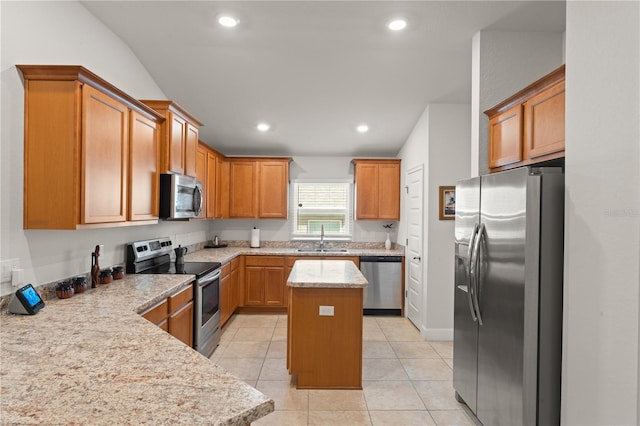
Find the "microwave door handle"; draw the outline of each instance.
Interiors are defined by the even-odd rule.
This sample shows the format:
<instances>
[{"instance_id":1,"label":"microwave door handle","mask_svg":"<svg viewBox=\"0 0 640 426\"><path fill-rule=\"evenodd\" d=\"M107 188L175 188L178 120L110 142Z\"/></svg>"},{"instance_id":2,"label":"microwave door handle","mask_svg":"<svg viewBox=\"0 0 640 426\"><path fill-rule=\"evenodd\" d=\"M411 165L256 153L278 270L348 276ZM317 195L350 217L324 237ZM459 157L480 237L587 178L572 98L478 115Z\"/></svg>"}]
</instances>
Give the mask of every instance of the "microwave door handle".
<instances>
[{"instance_id":1,"label":"microwave door handle","mask_svg":"<svg viewBox=\"0 0 640 426\"><path fill-rule=\"evenodd\" d=\"M467 256L467 260L468 264L465 270L467 281L467 294L470 312L473 320L475 322L477 321L477 317L474 306L472 292L473 294L473 290L472 284L473 280L472 275L473 251L474 242L475 242L479 224L475 223L471 236Z\"/></svg>"},{"instance_id":2,"label":"microwave door handle","mask_svg":"<svg viewBox=\"0 0 640 426\"><path fill-rule=\"evenodd\" d=\"M197 187L197 184L194 188L193 195L193 205L192 205L195 215L198 216L200 215L202 208L202 193L198 185Z\"/></svg>"},{"instance_id":3,"label":"microwave door handle","mask_svg":"<svg viewBox=\"0 0 640 426\"><path fill-rule=\"evenodd\" d=\"M481 271L479 270L480 264L479 258L480 258L482 242L486 236L486 229L484 224L481 224L478 230L474 250L474 268L473 291L473 298L474 306L476 311L479 324L483 326L483 322L479 303L480 279L481 275Z\"/></svg>"}]
</instances>

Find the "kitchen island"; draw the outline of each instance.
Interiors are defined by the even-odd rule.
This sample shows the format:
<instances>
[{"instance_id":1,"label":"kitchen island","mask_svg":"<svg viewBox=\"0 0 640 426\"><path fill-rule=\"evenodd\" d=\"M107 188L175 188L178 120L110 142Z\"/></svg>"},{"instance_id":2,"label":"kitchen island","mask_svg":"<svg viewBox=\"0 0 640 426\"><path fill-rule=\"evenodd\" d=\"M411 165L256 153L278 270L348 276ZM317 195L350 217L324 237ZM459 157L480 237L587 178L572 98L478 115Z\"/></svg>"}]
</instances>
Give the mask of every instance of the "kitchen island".
<instances>
[{"instance_id":1,"label":"kitchen island","mask_svg":"<svg viewBox=\"0 0 640 426\"><path fill-rule=\"evenodd\" d=\"M287 364L290 374L297 376L297 389L362 389L362 365L363 289L369 284L353 262L345 260L297 260L286 283L289 289L287 356Z\"/></svg>"},{"instance_id":2,"label":"kitchen island","mask_svg":"<svg viewBox=\"0 0 640 426\"><path fill-rule=\"evenodd\" d=\"M142 317L138 314L191 283L195 277L189 275L126 275L125 279L77 294L71 298L46 300L46 307L34 316L2 314L0 333L0 416L3 424L177 424L247 425L275 410L273 400L237 378Z\"/></svg>"}]
</instances>

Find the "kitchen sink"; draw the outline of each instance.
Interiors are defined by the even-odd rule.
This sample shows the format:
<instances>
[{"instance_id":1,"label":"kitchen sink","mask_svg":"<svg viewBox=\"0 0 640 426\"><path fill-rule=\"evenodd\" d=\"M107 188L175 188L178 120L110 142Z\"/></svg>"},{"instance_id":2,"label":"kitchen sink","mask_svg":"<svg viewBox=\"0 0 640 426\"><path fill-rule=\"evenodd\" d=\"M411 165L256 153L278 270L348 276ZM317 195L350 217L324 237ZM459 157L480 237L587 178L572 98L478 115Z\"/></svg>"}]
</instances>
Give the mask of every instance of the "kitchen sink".
<instances>
[{"instance_id":1,"label":"kitchen sink","mask_svg":"<svg viewBox=\"0 0 640 426\"><path fill-rule=\"evenodd\" d=\"M318 253L345 253L349 251L346 249L330 249L310 248L301 248L296 250L297 252Z\"/></svg>"}]
</instances>

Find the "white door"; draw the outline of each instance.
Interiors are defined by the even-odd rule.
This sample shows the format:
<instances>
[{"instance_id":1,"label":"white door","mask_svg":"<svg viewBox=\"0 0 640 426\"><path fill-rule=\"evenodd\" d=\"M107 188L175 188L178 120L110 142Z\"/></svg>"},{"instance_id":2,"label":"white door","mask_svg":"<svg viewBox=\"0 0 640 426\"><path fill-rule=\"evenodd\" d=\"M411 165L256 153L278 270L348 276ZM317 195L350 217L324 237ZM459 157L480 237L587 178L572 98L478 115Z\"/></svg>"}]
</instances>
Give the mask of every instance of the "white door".
<instances>
[{"instance_id":1,"label":"white door","mask_svg":"<svg viewBox=\"0 0 640 426\"><path fill-rule=\"evenodd\" d=\"M407 171L406 179L408 190L406 199L407 225L407 245L406 262L408 266L407 281L408 282L406 307L407 317L420 330L420 322L422 307L422 259L423 237L423 169L422 165Z\"/></svg>"}]
</instances>

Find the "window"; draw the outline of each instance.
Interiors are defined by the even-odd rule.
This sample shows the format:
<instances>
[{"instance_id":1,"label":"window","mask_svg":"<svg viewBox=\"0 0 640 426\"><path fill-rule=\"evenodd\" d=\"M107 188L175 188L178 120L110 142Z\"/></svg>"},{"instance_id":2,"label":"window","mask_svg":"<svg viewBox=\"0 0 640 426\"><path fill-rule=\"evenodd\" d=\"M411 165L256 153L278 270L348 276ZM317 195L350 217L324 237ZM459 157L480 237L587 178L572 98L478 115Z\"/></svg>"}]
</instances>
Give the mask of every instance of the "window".
<instances>
[{"instance_id":1,"label":"window","mask_svg":"<svg viewBox=\"0 0 640 426\"><path fill-rule=\"evenodd\" d=\"M307 238L319 238L323 226L325 238L342 239L350 239L352 232L352 182L295 182L291 184L291 196L292 238L302 239Z\"/></svg>"}]
</instances>

